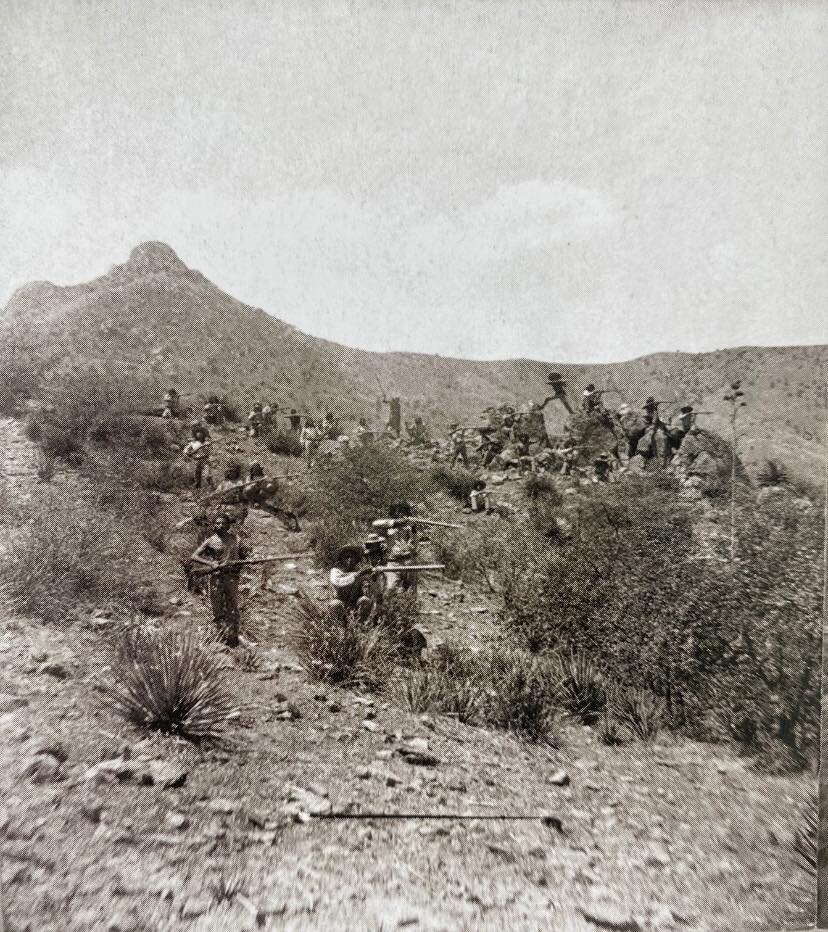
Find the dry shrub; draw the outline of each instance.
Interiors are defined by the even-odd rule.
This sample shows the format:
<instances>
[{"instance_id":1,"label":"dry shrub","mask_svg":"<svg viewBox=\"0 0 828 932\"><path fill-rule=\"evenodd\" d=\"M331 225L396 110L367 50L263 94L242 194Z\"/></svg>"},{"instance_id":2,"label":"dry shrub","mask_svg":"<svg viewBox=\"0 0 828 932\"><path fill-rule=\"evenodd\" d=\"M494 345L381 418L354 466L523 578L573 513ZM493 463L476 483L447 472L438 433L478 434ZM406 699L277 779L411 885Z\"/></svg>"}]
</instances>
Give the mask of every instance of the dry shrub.
<instances>
[{"instance_id":1,"label":"dry shrub","mask_svg":"<svg viewBox=\"0 0 828 932\"><path fill-rule=\"evenodd\" d=\"M178 736L194 742L217 739L228 725L239 718L242 711L229 684L223 660L214 645L201 641L194 634L136 627L124 633L121 638L109 681L102 686L108 705L130 722L142 728Z\"/></svg>"},{"instance_id":2,"label":"dry shrub","mask_svg":"<svg viewBox=\"0 0 828 932\"><path fill-rule=\"evenodd\" d=\"M467 469L460 467L451 468L443 463L431 469L428 476L429 484L436 490L443 491L452 497L464 503L468 503L470 494L473 489L479 477Z\"/></svg>"},{"instance_id":3,"label":"dry shrub","mask_svg":"<svg viewBox=\"0 0 828 932\"><path fill-rule=\"evenodd\" d=\"M285 456L298 457L303 457L303 447L299 440L298 435L292 432L272 434L268 437L266 442L267 448L272 454Z\"/></svg>"},{"instance_id":4,"label":"dry shrub","mask_svg":"<svg viewBox=\"0 0 828 932\"><path fill-rule=\"evenodd\" d=\"M142 549L142 539L119 519L94 513L84 506L69 508L62 497L54 495L45 498L37 511L29 515L12 542L11 552L0 571L0 590L15 612L43 618L47 622L62 622L76 609L90 605L135 609L153 614L158 608L153 591L145 585L137 572L134 559L136 550Z\"/></svg>"},{"instance_id":5,"label":"dry shrub","mask_svg":"<svg viewBox=\"0 0 828 932\"><path fill-rule=\"evenodd\" d=\"M377 690L385 687L392 672L396 649L394 641L382 627L357 619L354 613L347 613L343 622L333 623L329 620L326 610L300 589L293 607L293 629L290 636L290 643L301 665L313 680L349 687L360 687L370 690Z\"/></svg>"}]
</instances>

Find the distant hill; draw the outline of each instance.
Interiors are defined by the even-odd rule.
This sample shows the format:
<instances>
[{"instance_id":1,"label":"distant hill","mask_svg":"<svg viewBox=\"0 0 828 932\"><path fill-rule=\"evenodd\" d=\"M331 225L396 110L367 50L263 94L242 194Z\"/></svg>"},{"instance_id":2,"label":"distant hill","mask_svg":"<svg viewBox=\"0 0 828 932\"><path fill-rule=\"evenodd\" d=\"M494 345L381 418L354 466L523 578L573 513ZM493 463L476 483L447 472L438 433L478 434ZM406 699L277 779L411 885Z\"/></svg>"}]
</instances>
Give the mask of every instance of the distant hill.
<instances>
[{"instance_id":1,"label":"distant hill","mask_svg":"<svg viewBox=\"0 0 828 932\"><path fill-rule=\"evenodd\" d=\"M0 316L0 326L36 342L47 361L47 372L57 379L67 369L114 371L134 380L145 396L148 382L157 381L159 399L169 384L202 397L208 392L226 393L243 404L264 397L315 415L330 409L350 419L362 415L379 426L388 413L380 401L381 391L402 398L404 418L419 414L439 432L452 420L475 425L485 405L545 398L545 375L552 370L563 373L576 400L586 382L617 390L606 403L641 403L649 394L672 403L667 412L686 402L711 413L699 422L726 432L725 388L733 378L741 378L748 405L744 410L745 458L748 462L777 457L803 475L816 476L820 469L825 420L820 394L828 367L828 346L767 348L743 347L698 354L661 353L607 365L572 365L529 360L471 361L422 354L365 352L307 335L262 310L241 303L219 289L199 272L189 269L167 244L148 242L133 249L128 261L89 283L64 287L45 282L34 282L17 290ZM555 402L547 408L551 430L560 430L565 414Z\"/></svg>"}]
</instances>

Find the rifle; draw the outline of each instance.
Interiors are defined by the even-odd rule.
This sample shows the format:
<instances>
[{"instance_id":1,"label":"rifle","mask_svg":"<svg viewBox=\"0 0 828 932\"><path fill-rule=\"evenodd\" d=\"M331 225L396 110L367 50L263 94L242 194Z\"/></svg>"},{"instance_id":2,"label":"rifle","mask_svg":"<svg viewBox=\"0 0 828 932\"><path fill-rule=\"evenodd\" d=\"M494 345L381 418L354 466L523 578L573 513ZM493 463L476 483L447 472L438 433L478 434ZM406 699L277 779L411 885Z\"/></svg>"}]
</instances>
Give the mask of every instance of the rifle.
<instances>
[{"instance_id":1,"label":"rifle","mask_svg":"<svg viewBox=\"0 0 828 932\"><path fill-rule=\"evenodd\" d=\"M287 479L300 477L303 473L299 473L270 477L263 477L240 484L231 489L227 489L213 492L199 500L199 504L204 504L217 498L247 489L260 484L279 479Z\"/></svg>"},{"instance_id":2,"label":"rifle","mask_svg":"<svg viewBox=\"0 0 828 932\"><path fill-rule=\"evenodd\" d=\"M225 570L232 567L248 565L259 565L273 562L288 561L301 558L310 555L306 553L300 553L298 554L290 554L261 558L229 561L224 563L219 564L219 566L199 571L194 571L193 574L198 576L207 575Z\"/></svg>"},{"instance_id":3,"label":"rifle","mask_svg":"<svg viewBox=\"0 0 828 932\"><path fill-rule=\"evenodd\" d=\"M405 565L401 564L388 564L379 566L371 566L363 568L360 573L367 574L372 572L391 573L422 571L441 570L445 569L445 564L439 564Z\"/></svg>"},{"instance_id":4,"label":"rifle","mask_svg":"<svg viewBox=\"0 0 828 932\"><path fill-rule=\"evenodd\" d=\"M401 527L407 524L441 527L455 529L462 529L462 525L453 524L425 519L411 518L401 518L397 519L378 519L372 522L372 526L383 527Z\"/></svg>"}]
</instances>

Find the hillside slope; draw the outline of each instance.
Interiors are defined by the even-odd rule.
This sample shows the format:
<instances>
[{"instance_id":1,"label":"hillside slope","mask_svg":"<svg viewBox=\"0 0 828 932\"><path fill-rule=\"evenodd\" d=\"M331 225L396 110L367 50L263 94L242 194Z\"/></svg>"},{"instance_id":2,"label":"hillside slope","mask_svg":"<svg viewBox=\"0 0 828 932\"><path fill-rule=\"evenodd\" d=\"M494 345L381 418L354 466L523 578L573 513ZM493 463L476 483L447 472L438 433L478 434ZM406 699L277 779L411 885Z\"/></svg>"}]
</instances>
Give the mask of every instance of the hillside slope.
<instances>
[{"instance_id":1,"label":"hillside slope","mask_svg":"<svg viewBox=\"0 0 828 932\"><path fill-rule=\"evenodd\" d=\"M589 380L614 391L607 403L640 403L648 394L672 403L668 411L686 401L707 412L703 423L723 433L727 427L722 396L729 381L741 377L746 394L744 455L749 463L776 456L806 476L819 472L822 423L820 393L828 363L828 346L769 348L744 347L699 354L661 353L610 365L569 365L528 360L472 361L409 353L371 353L342 346L303 333L271 315L237 301L183 263L168 245L146 242L133 250L128 261L89 283L65 287L37 281L17 290L0 316L0 323L34 341L47 361L47 373L57 376L69 369L116 369L143 387L157 381L160 390L169 383L202 398L209 391L225 392L244 403L262 395L313 414L332 409L349 419L362 415L379 425L387 414L380 401L381 392L402 397L404 417L419 413L440 432L454 418L473 425L485 405L543 399L545 374L552 369L562 372L576 395ZM550 430L561 429L563 411L550 413Z\"/></svg>"}]
</instances>

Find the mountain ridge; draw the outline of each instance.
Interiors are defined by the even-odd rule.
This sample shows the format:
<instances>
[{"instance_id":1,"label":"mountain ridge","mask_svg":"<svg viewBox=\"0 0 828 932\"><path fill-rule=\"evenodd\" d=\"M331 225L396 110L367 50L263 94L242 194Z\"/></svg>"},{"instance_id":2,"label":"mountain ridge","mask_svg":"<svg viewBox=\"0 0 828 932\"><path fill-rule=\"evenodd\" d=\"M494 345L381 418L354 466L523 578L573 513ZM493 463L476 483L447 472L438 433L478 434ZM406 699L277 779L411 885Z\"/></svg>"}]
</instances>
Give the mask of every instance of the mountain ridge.
<instances>
[{"instance_id":1,"label":"mountain ridge","mask_svg":"<svg viewBox=\"0 0 828 932\"><path fill-rule=\"evenodd\" d=\"M313 414L330 409L349 419L364 415L376 424L384 422L383 395L402 398L404 417L419 414L442 431L451 419L475 424L486 405L544 399L546 374L553 369L562 372L575 398L588 381L613 390L606 402L639 404L650 394L675 406L685 402L713 412L704 422L723 433L728 427L723 396L731 380L742 378L749 406L744 413L746 459L780 458L805 475L815 475L821 457L818 388L819 377L828 367L828 346L764 347L743 346L698 353L665 351L615 363L581 364L548 362L532 359L477 360L402 351L383 353L349 347L309 335L268 312L236 300L195 269L190 269L166 243L150 241L135 246L127 260L87 283L63 286L41 280L17 288L0 315L0 326L23 334L48 352L55 377L72 365L115 370L139 384L157 383L160 392L168 383L201 397L212 391L228 394L245 404L262 395ZM549 430L559 433L566 417L560 406L548 406Z\"/></svg>"}]
</instances>

